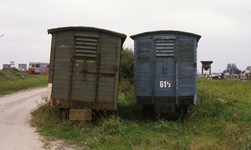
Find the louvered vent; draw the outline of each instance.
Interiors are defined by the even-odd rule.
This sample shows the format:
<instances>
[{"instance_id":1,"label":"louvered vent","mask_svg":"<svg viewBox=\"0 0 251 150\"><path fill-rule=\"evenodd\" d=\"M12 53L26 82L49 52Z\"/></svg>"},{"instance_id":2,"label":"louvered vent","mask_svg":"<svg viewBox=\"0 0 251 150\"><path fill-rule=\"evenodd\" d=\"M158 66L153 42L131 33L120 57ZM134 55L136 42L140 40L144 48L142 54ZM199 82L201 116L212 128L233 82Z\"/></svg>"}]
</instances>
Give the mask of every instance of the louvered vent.
<instances>
[{"instance_id":1,"label":"louvered vent","mask_svg":"<svg viewBox=\"0 0 251 150\"><path fill-rule=\"evenodd\" d=\"M173 57L174 55L175 39L177 38L174 36L160 36L153 38L155 39L156 55L157 56L169 56Z\"/></svg>"},{"instance_id":2,"label":"louvered vent","mask_svg":"<svg viewBox=\"0 0 251 150\"><path fill-rule=\"evenodd\" d=\"M97 54L97 50L99 35L89 35L79 34L75 34L75 57L80 58L96 58Z\"/></svg>"}]
</instances>

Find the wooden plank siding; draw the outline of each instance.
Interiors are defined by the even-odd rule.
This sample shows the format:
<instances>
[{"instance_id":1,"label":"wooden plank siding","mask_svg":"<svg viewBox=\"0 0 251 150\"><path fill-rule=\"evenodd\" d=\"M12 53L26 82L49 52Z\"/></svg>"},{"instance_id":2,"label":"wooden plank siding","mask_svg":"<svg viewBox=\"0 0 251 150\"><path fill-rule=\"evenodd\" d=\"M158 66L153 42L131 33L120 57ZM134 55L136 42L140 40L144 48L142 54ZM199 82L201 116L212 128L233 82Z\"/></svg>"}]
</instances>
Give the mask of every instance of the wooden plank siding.
<instances>
[{"instance_id":1,"label":"wooden plank siding","mask_svg":"<svg viewBox=\"0 0 251 150\"><path fill-rule=\"evenodd\" d=\"M139 104L146 105L152 104L156 105L154 110L160 110L156 108L163 105L155 103L155 99L157 99L158 103L173 103L176 99L176 104L195 105L197 102L196 69L197 71L197 44L201 36L191 33L184 32L178 31L166 31L158 31L146 32L131 36L134 41L134 66L135 72L134 76L135 78L134 82L135 86L134 101ZM161 87L160 83L167 83L168 81L168 85ZM187 97L192 97L195 99L193 101L187 100ZM154 72L154 75L151 73Z\"/></svg>"},{"instance_id":2,"label":"wooden plank siding","mask_svg":"<svg viewBox=\"0 0 251 150\"><path fill-rule=\"evenodd\" d=\"M52 66L51 65L52 72L50 76L52 87L52 95L51 97L53 101L59 99L75 105L64 105L64 108L76 107L79 108L75 103L94 109L98 108L116 110L117 108L117 99L119 75L120 56L122 45L126 37L125 35L111 31L102 29L87 27L65 27L61 28L51 29L47 31L52 34L51 62ZM105 104L107 106L102 106L101 104Z\"/></svg>"},{"instance_id":3,"label":"wooden plank siding","mask_svg":"<svg viewBox=\"0 0 251 150\"><path fill-rule=\"evenodd\" d=\"M56 44L55 43L56 39L56 35L54 32L52 35L51 42L51 46L50 61L50 67L49 76L48 83L51 84L52 84L53 79L54 67L55 52L55 48ZM49 94L48 97L50 97Z\"/></svg>"},{"instance_id":4,"label":"wooden plank siding","mask_svg":"<svg viewBox=\"0 0 251 150\"><path fill-rule=\"evenodd\" d=\"M195 59L194 56L195 49L194 48L194 40L196 40L195 38L186 36L181 36L179 40L178 51L179 49L178 61L179 59L179 84L178 95L181 96L194 96L195 91L194 84L195 80L194 76L197 76L197 72L196 75L194 70L197 70L197 65L195 65L194 60Z\"/></svg>"},{"instance_id":5,"label":"wooden plank siding","mask_svg":"<svg viewBox=\"0 0 251 150\"><path fill-rule=\"evenodd\" d=\"M145 37L147 38L140 39L135 42L135 55L134 57L136 60L137 65L135 66L136 70L135 77L135 83L137 83L135 89L135 93L134 98L136 101L136 96L151 96L152 94L152 88L151 90L152 84L152 76L151 78L152 72L152 66L150 60L152 60L153 55L152 54L151 47L153 46L151 41L152 41L150 37Z\"/></svg>"},{"instance_id":6,"label":"wooden plank siding","mask_svg":"<svg viewBox=\"0 0 251 150\"><path fill-rule=\"evenodd\" d=\"M53 69L52 88L52 99L54 98L67 99L68 95L68 86L70 79L69 77L70 73L70 68L69 70L71 59L71 51L73 47L73 35L72 31L64 31L62 32L58 32L56 35L55 41L54 56L54 61L52 67L53 65Z\"/></svg>"}]
</instances>

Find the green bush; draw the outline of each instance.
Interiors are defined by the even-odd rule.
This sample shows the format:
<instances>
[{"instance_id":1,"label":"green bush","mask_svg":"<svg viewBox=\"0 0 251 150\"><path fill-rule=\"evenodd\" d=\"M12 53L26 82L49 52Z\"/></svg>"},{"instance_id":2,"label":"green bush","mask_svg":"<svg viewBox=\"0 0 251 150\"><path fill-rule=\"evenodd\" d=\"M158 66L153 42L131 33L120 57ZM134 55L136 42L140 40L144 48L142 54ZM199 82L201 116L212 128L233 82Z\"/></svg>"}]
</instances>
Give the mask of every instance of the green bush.
<instances>
[{"instance_id":1,"label":"green bush","mask_svg":"<svg viewBox=\"0 0 251 150\"><path fill-rule=\"evenodd\" d=\"M132 101L133 103L134 95L134 84L130 84L132 83L128 80L130 79L126 79L122 78L119 83L119 91L124 94L125 98L127 101Z\"/></svg>"},{"instance_id":2,"label":"green bush","mask_svg":"<svg viewBox=\"0 0 251 150\"><path fill-rule=\"evenodd\" d=\"M12 72L18 72L20 71L16 68L14 67L9 70Z\"/></svg>"},{"instance_id":3,"label":"green bush","mask_svg":"<svg viewBox=\"0 0 251 150\"><path fill-rule=\"evenodd\" d=\"M134 54L132 49L128 48L123 48L121 55L121 63L120 78L128 79L132 84L134 80Z\"/></svg>"}]
</instances>

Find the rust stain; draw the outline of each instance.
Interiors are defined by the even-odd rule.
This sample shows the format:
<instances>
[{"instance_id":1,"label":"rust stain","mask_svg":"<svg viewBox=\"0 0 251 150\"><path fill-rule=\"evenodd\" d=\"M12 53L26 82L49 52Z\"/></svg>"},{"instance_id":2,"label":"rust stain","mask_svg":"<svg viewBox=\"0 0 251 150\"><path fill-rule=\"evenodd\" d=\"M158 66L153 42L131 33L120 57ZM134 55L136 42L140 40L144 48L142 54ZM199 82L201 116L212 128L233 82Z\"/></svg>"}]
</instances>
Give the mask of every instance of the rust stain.
<instances>
[{"instance_id":1,"label":"rust stain","mask_svg":"<svg viewBox=\"0 0 251 150\"><path fill-rule=\"evenodd\" d=\"M55 99L57 100L52 100L52 106L56 107L57 108L68 108L67 100L59 99Z\"/></svg>"},{"instance_id":2,"label":"rust stain","mask_svg":"<svg viewBox=\"0 0 251 150\"><path fill-rule=\"evenodd\" d=\"M93 102L89 101L72 100L71 101L70 105L68 105L68 100L60 99L54 99L56 100L52 100L52 106L55 106L57 108L80 109L91 109L102 110L111 111L118 110L114 106L113 102L104 102L106 101L100 102L98 101L95 106L97 107L93 107Z\"/></svg>"},{"instance_id":3,"label":"rust stain","mask_svg":"<svg viewBox=\"0 0 251 150\"><path fill-rule=\"evenodd\" d=\"M60 48L66 48L68 46L64 45L61 45Z\"/></svg>"},{"instance_id":4,"label":"rust stain","mask_svg":"<svg viewBox=\"0 0 251 150\"><path fill-rule=\"evenodd\" d=\"M71 108L76 109L91 109L92 105L93 104L89 101L84 101L72 100L71 103Z\"/></svg>"},{"instance_id":5,"label":"rust stain","mask_svg":"<svg viewBox=\"0 0 251 150\"><path fill-rule=\"evenodd\" d=\"M60 104L60 100L58 98L56 101L56 105L59 105Z\"/></svg>"},{"instance_id":6,"label":"rust stain","mask_svg":"<svg viewBox=\"0 0 251 150\"><path fill-rule=\"evenodd\" d=\"M96 107L97 110L103 110L112 111L117 110L113 107L113 103L111 102L97 102Z\"/></svg>"}]
</instances>

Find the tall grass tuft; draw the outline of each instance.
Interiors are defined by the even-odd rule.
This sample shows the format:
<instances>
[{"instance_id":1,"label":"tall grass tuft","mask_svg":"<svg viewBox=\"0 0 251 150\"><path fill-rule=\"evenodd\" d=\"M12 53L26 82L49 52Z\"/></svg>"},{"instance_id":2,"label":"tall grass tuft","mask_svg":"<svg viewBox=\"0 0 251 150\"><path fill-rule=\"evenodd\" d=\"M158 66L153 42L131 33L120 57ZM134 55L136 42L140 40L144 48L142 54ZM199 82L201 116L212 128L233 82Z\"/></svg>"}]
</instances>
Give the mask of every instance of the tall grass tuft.
<instances>
[{"instance_id":1,"label":"tall grass tuft","mask_svg":"<svg viewBox=\"0 0 251 150\"><path fill-rule=\"evenodd\" d=\"M125 96L125 100L132 102L133 102L134 96L134 83L133 85L129 79L122 78L120 81L119 92Z\"/></svg>"},{"instance_id":2,"label":"tall grass tuft","mask_svg":"<svg viewBox=\"0 0 251 150\"><path fill-rule=\"evenodd\" d=\"M55 107L47 106L46 103L43 103L39 104L38 102L38 109L33 110L31 113L31 114L33 117L30 124L32 125L30 126L41 128L46 128L55 127L61 122L62 118L60 116L60 112L59 110L54 108Z\"/></svg>"}]
</instances>

